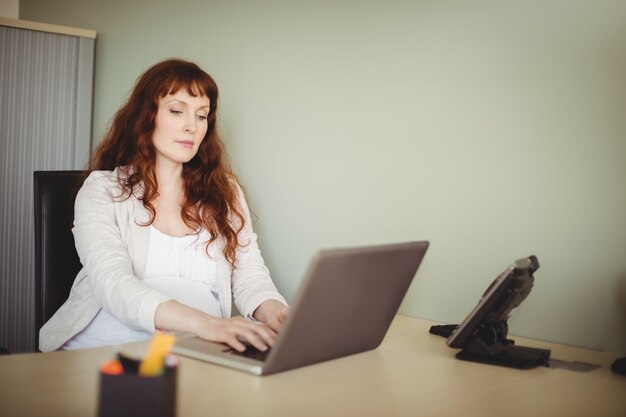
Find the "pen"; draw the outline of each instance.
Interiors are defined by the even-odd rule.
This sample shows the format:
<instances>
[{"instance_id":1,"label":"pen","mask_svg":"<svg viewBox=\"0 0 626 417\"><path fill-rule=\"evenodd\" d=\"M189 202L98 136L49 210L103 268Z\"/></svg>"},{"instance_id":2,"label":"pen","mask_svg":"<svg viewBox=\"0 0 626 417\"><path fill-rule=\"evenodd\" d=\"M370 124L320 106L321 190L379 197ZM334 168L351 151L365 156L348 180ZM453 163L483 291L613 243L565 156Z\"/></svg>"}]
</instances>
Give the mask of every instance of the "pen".
<instances>
[{"instance_id":1,"label":"pen","mask_svg":"<svg viewBox=\"0 0 626 417\"><path fill-rule=\"evenodd\" d=\"M146 356L139 366L139 375L151 377L161 375L163 371L166 356L171 348L175 340L174 334L168 334L158 331L157 331L151 341L148 352Z\"/></svg>"},{"instance_id":2,"label":"pen","mask_svg":"<svg viewBox=\"0 0 626 417\"><path fill-rule=\"evenodd\" d=\"M120 375L124 373L124 369L120 361L116 360L111 360L107 362L106 362L101 366L100 370L102 374L113 375Z\"/></svg>"}]
</instances>

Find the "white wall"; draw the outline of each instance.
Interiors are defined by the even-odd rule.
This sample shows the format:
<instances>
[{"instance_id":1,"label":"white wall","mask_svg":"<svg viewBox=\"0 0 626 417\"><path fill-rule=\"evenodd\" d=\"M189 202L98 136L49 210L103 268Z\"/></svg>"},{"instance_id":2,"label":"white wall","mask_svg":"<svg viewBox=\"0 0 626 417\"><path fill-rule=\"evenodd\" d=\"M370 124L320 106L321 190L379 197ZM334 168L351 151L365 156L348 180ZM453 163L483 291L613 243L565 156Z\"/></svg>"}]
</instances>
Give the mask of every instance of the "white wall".
<instances>
[{"instance_id":1,"label":"white wall","mask_svg":"<svg viewBox=\"0 0 626 417\"><path fill-rule=\"evenodd\" d=\"M626 2L617 0L581 1L355 1L338 2L322 1L136 1L22 0L20 18L97 29L94 142L100 135L142 69L163 58L176 55L195 60L216 77L222 91L220 127L259 220L257 224L261 245L276 282L289 299L294 295L310 256L319 248L421 239L431 240L431 248L401 309L406 314L448 322L459 322L474 305L491 279L516 258L536 253L541 263L534 291L510 321L512 333L595 348L626 351L626 140L625 133L626 107Z\"/></svg>"}]
</instances>

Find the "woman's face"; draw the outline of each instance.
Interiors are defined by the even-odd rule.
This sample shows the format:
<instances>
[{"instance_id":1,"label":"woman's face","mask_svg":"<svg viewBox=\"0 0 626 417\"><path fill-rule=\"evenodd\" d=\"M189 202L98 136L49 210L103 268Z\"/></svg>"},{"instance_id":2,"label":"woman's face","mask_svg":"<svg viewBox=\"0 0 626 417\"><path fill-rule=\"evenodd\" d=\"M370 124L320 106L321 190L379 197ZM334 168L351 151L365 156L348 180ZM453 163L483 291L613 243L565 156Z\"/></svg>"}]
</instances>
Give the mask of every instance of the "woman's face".
<instances>
[{"instance_id":1,"label":"woman's face","mask_svg":"<svg viewBox=\"0 0 626 417\"><path fill-rule=\"evenodd\" d=\"M207 130L208 125L207 118L210 108L210 101L208 97L204 96L193 97L186 90L182 89L176 93L167 95L159 100L158 107L152 139L157 155L156 160L157 164L169 163L180 164L188 162L195 156Z\"/></svg>"}]
</instances>

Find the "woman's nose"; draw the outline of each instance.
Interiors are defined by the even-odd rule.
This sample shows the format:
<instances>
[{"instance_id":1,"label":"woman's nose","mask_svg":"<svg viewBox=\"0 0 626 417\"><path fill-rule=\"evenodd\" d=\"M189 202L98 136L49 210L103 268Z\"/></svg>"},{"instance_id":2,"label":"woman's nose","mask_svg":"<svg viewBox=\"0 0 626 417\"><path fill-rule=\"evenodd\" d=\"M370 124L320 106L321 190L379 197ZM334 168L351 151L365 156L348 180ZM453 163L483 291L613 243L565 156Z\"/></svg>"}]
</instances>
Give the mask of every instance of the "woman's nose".
<instances>
[{"instance_id":1,"label":"woman's nose","mask_svg":"<svg viewBox=\"0 0 626 417\"><path fill-rule=\"evenodd\" d=\"M196 122L195 118L189 118L191 119L187 119L187 120L184 127L185 132L192 133L194 133L196 130Z\"/></svg>"}]
</instances>

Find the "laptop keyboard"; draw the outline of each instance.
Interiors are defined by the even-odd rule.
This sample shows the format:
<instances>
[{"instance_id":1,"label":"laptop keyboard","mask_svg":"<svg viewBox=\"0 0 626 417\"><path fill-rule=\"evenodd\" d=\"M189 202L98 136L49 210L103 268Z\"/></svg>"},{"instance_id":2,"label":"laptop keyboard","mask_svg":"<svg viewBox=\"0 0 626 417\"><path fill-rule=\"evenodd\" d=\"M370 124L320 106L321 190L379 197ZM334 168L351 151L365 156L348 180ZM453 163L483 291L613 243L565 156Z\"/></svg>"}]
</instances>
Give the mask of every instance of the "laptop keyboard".
<instances>
[{"instance_id":1,"label":"laptop keyboard","mask_svg":"<svg viewBox=\"0 0 626 417\"><path fill-rule=\"evenodd\" d=\"M246 345L246 349L242 352L240 352L232 348L226 348L223 352L231 353L237 355L261 361L265 361L270 351L270 348L265 351L261 351L251 345Z\"/></svg>"}]
</instances>

